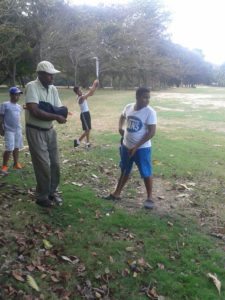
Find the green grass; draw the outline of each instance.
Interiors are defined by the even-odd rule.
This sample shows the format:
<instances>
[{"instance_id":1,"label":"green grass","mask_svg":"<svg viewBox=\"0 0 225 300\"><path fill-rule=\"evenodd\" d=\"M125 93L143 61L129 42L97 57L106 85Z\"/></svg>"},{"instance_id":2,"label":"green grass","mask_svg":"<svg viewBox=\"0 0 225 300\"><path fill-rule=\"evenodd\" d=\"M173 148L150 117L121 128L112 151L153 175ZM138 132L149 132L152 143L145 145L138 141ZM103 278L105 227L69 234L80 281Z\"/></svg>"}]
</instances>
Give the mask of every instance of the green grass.
<instances>
[{"instance_id":1,"label":"green grass","mask_svg":"<svg viewBox=\"0 0 225 300\"><path fill-rule=\"evenodd\" d=\"M98 189L113 188L114 179L119 175L118 164L119 156L118 152L119 138L117 131L117 124L122 108L134 98L134 91L98 91L90 101L94 129L92 133L93 148L88 152L83 149L73 150L72 145L73 138L80 133L79 111L72 90L59 90L62 100L75 114L65 126L57 124L62 170L61 188L66 204L49 212L35 206L27 194L27 190L34 186L35 182L29 154L25 151L20 154L22 163L26 163L26 168L20 172L11 172L8 177L0 178L0 184L4 182L9 185L0 189L0 204L2 212L0 223L1 232L0 239L0 283L2 287L0 295L3 299L23 299L27 294L46 299L62 299L67 296L71 299L83 299L87 298L87 280L92 283L89 292L94 293L94 287L103 290L107 287L110 299L130 300L147 299L146 295L140 292L142 288L155 287L158 294L170 300L208 300L221 299L225 298L224 281L224 254L223 245L202 231L191 216L182 219L178 214L160 216L155 213L139 210L131 214L113 204L105 202L98 198ZM194 89L175 89L168 91L171 95L169 102L157 93L157 101L152 94L152 105L185 110L180 112L158 110L158 131L153 140L153 159L158 162L154 167L155 176L174 182L178 179L184 182L188 180L194 181L198 186L192 198L200 205L221 205L220 217L225 220L223 215L224 149L224 135L221 126L224 108L215 109L211 112L203 107L191 108L175 97L175 93L194 94L208 93L215 96L225 94L225 89L198 88ZM19 270L24 278L28 273L34 277L41 291L36 293L26 282L19 282L12 275L12 270ZM221 297L212 282L207 277L207 273L216 274L222 283ZM62 260L62 256L78 257L80 261L75 264ZM43 239L47 239L53 246L50 250L44 250ZM7 99L7 92L0 93L0 102ZM128 186L126 192L131 188L135 195L135 187ZM34 270L29 271L29 266L35 266ZM11 295L6 291L11 286ZM17 188L22 191L12 193ZM79 293L78 284L83 292ZM189 112L193 115L185 117ZM81 187L75 183L83 183ZM107 168L110 173L104 173ZM133 175L138 178L138 174Z\"/></svg>"},{"instance_id":2,"label":"green grass","mask_svg":"<svg viewBox=\"0 0 225 300\"><path fill-rule=\"evenodd\" d=\"M155 170L156 174L161 174L167 177L172 177L175 173L177 177L184 177L190 174L194 177L206 176L211 177L217 177L224 176L224 165L225 149L222 147L217 147L217 145L224 145L224 134L213 134L208 131L203 131L197 130L193 131L189 129L185 129L183 130L176 130L175 134L169 136L163 132L159 132L155 138L153 144L154 158L161 162L161 164L155 166Z\"/></svg>"},{"instance_id":3,"label":"green grass","mask_svg":"<svg viewBox=\"0 0 225 300\"><path fill-rule=\"evenodd\" d=\"M19 203L11 209L12 221L11 227L23 232L25 226L31 230L26 237L27 241L35 238L36 245L29 250L29 256L24 255L26 259L26 265L31 265L31 261L41 257L41 264L46 271L35 271L31 273L41 288L42 294L51 299L57 299L54 292L54 287L62 285L64 289L72 290L76 282L81 284L82 280L76 276L76 267L66 262L59 263L59 256L66 256L75 255L85 264L86 270L85 278L89 279L95 287L103 284L102 278L98 279L97 275L103 276L107 267L109 271L108 285L114 299L145 299L144 295L139 294L140 287L151 285L156 286L158 293L169 299L219 299L216 290L207 278L207 272L216 273L221 281L224 277L224 257L219 249L215 248L214 242L197 231L196 227L189 223L184 223L180 220L174 220L169 217L160 218L151 214L140 213L129 215L123 211L115 210L112 205L107 205L94 197L93 193L88 191L76 192L76 200L73 193L65 191L64 196L68 199L63 208L56 209L46 216L39 207L35 212L32 203ZM47 238L52 244L57 257L50 257L38 254L39 249L43 247L42 238ZM151 268L141 269L135 278L129 266L129 262L137 261L142 258L150 264ZM56 270L60 273L65 272L72 276L66 283L52 284L50 274ZM17 258L17 248L13 239L10 244L10 259ZM5 276L2 283L8 283L8 279L15 287L17 283L8 276ZM21 223L21 217L17 215L18 211L25 211L26 219ZM63 239L59 240L56 233L56 229L63 232ZM30 289L24 284L19 287L29 293ZM126 247L134 247L133 252L127 252ZM122 275L125 269L130 270L130 274ZM42 274L47 274L45 281L40 278ZM76 293L71 299L80 299ZM101 215L96 219L96 209ZM43 226L48 226L48 231L43 230ZM33 233L32 228L36 228L36 234ZM173 222L173 226L168 226L169 222ZM53 289L48 289L50 282ZM108 257L114 258L112 263ZM2 248L2 254L7 250ZM163 266L162 270L159 266Z\"/></svg>"}]
</instances>

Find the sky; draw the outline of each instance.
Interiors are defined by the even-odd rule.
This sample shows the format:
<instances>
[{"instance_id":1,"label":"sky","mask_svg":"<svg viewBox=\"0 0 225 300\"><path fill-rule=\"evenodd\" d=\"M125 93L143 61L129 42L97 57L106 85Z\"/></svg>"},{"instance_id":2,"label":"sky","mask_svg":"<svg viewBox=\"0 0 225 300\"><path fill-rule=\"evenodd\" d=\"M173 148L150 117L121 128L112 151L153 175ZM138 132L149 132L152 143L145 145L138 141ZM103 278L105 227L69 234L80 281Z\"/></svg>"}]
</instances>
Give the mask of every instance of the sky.
<instances>
[{"instance_id":1,"label":"sky","mask_svg":"<svg viewBox=\"0 0 225 300\"><path fill-rule=\"evenodd\" d=\"M225 19L224 15L225 9L225 0L161 0L166 8L171 12L171 23L167 30L170 33L172 41L181 45L189 49L201 49L205 57L205 60L218 65L225 63ZM109 4L122 4L128 2L129 0L75 0L68 0L73 4L80 4L97 5L98 3Z\"/></svg>"}]
</instances>

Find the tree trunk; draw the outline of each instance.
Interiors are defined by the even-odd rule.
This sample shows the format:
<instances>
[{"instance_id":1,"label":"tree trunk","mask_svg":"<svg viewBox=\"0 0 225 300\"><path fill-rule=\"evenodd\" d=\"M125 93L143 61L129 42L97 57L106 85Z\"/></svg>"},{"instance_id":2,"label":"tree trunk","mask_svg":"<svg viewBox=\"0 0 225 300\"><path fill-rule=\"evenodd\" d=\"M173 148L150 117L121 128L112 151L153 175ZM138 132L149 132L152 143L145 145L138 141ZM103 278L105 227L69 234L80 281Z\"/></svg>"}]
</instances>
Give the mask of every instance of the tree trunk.
<instances>
[{"instance_id":1,"label":"tree trunk","mask_svg":"<svg viewBox=\"0 0 225 300\"><path fill-rule=\"evenodd\" d=\"M16 63L14 60L13 65L12 80L13 86L16 86Z\"/></svg>"},{"instance_id":2,"label":"tree trunk","mask_svg":"<svg viewBox=\"0 0 225 300\"><path fill-rule=\"evenodd\" d=\"M19 76L20 85L24 88L25 88L25 84L23 76Z\"/></svg>"}]
</instances>

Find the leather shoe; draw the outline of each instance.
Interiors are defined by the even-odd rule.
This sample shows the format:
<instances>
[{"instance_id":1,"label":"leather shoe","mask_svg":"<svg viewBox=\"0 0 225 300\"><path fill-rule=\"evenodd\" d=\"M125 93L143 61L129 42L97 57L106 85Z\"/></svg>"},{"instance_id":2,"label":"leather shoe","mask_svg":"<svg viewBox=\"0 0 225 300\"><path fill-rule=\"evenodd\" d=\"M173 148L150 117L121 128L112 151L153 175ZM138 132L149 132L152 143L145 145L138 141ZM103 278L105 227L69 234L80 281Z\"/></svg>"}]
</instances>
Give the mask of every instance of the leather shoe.
<instances>
[{"instance_id":1,"label":"leather shoe","mask_svg":"<svg viewBox=\"0 0 225 300\"><path fill-rule=\"evenodd\" d=\"M43 207L53 207L53 204L51 200L47 199L38 199L37 201L36 199L36 204Z\"/></svg>"},{"instance_id":2,"label":"leather shoe","mask_svg":"<svg viewBox=\"0 0 225 300\"><path fill-rule=\"evenodd\" d=\"M53 194L55 195L49 196L49 200L54 202L56 204L61 206L63 203L63 199L57 194Z\"/></svg>"}]
</instances>

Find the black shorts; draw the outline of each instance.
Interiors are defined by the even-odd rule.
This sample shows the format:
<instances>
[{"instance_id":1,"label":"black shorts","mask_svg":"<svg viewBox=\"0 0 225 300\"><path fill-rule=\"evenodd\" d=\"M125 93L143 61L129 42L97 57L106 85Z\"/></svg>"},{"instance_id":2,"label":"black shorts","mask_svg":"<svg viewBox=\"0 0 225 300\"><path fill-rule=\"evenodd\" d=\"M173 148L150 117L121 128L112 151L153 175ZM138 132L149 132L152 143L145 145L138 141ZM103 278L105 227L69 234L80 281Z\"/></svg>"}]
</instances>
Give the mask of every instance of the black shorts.
<instances>
[{"instance_id":1,"label":"black shorts","mask_svg":"<svg viewBox=\"0 0 225 300\"><path fill-rule=\"evenodd\" d=\"M80 114L80 119L82 123L82 128L84 131L89 129L90 131L91 127L91 116L89 111L85 112L84 112Z\"/></svg>"}]
</instances>

